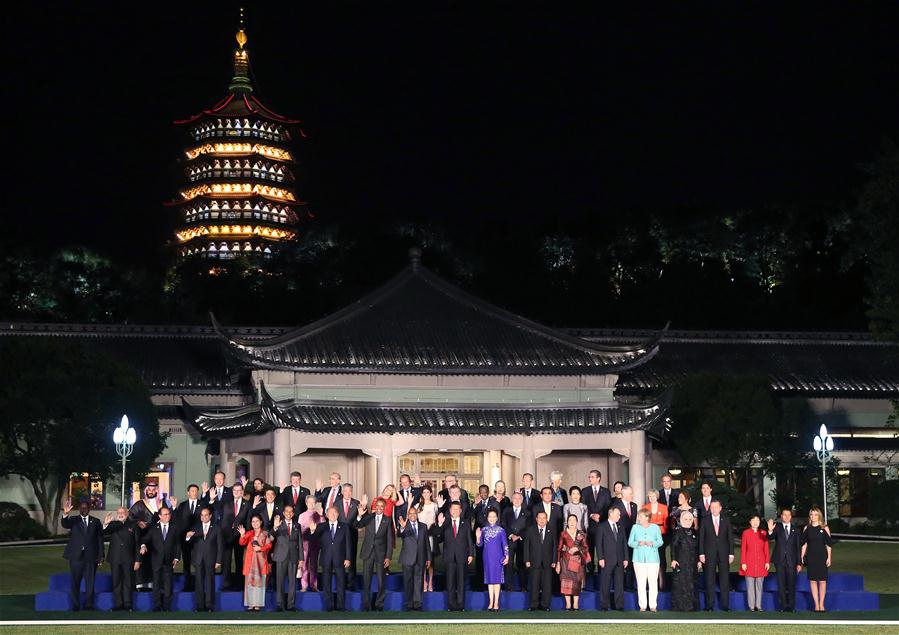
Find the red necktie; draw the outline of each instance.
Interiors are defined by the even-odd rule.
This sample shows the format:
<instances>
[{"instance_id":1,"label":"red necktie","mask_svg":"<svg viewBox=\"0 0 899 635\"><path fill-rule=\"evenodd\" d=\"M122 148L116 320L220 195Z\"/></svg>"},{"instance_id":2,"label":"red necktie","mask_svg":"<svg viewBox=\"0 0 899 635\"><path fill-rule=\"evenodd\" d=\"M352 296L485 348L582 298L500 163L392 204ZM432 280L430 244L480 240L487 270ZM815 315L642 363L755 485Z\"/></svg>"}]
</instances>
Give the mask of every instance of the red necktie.
<instances>
[{"instance_id":1,"label":"red necktie","mask_svg":"<svg viewBox=\"0 0 899 635\"><path fill-rule=\"evenodd\" d=\"M296 506L298 499L298 493L297 489L294 489L294 492L293 501Z\"/></svg>"},{"instance_id":2,"label":"red necktie","mask_svg":"<svg viewBox=\"0 0 899 635\"><path fill-rule=\"evenodd\" d=\"M336 498L336 489L334 488L333 487L329 495L328 507L325 509L329 508L333 505Z\"/></svg>"},{"instance_id":3,"label":"red necktie","mask_svg":"<svg viewBox=\"0 0 899 635\"><path fill-rule=\"evenodd\" d=\"M457 535L457 525L455 519L453 522L453 533L454 539Z\"/></svg>"},{"instance_id":4,"label":"red necktie","mask_svg":"<svg viewBox=\"0 0 899 635\"><path fill-rule=\"evenodd\" d=\"M344 503L345 513L345 517L347 517L349 516L348 511L349 505L349 501L345 501Z\"/></svg>"},{"instance_id":5,"label":"red necktie","mask_svg":"<svg viewBox=\"0 0 899 635\"><path fill-rule=\"evenodd\" d=\"M237 500L235 500L235 516L237 516L239 512L239 504L240 506L239 499Z\"/></svg>"},{"instance_id":6,"label":"red necktie","mask_svg":"<svg viewBox=\"0 0 899 635\"><path fill-rule=\"evenodd\" d=\"M718 518L714 518L714 525L716 536L718 535L719 531L719 522Z\"/></svg>"}]
</instances>

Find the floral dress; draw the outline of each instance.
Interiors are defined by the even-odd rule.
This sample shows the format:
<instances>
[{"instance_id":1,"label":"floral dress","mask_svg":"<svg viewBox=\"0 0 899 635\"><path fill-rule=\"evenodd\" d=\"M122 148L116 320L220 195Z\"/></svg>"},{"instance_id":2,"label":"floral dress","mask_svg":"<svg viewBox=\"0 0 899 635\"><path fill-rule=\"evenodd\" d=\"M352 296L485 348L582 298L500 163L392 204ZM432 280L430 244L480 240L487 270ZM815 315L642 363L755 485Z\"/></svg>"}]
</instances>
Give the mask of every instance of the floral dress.
<instances>
[{"instance_id":1,"label":"floral dress","mask_svg":"<svg viewBox=\"0 0 899 635\"><path fill-rule=\"evenodd\" d=\"M585 579L585 567L590 561L587 544L586 533L582 531L577 531L573 539L567 529L561 533L559 545L560 582L562 595L580 595ZM577 553L570 553L570 548L577 548Z\"/></svg>"}]
</instances>

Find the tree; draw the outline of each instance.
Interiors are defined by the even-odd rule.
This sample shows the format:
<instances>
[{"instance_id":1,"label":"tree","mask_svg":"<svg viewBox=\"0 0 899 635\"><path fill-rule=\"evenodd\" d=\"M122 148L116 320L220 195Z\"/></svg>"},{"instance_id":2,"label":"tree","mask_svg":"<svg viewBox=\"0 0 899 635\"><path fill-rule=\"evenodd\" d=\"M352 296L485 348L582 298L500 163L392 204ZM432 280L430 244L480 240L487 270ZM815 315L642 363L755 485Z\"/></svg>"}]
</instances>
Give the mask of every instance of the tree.
<instances>
[{"instance_id":1,"label":"tree","mask_svg":"<svg viewBox=\"0 0 899 635\"><path fill-rule=\"evenodd\" d=\"M73 472L96 474L104 480L117 473L119 460L112 442L112 432L123 414L128 414L132 426L136 429L138 441L128 462L130 478L141 477L165 447L165 435L160 433L158 420L148 390L134 369L76 341L35 336L31 337L4 338L0 343L0 476L18 475L30 483L44 516L44 523L48 530L55 532L65 486Z\"/></svg>"}]
</instances>

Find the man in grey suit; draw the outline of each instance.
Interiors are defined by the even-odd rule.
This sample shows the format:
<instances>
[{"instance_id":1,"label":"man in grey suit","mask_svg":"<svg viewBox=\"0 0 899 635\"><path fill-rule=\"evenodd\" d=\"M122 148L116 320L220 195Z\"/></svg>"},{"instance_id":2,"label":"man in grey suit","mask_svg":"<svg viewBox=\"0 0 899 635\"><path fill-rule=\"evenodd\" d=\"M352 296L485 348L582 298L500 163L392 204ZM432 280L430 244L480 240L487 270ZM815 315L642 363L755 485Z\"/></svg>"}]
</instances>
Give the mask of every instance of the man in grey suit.
<instances>
[{"instance_id":1,"label":"man in grey suit","mask_svg":"<svg viewBox=\"0 0 899 635\"><path fill-rule=\"evenodd\" d=\"M422 611L423 571L431 565L431 550L427 526L418 520L418 510L411 506L407 512L408 518L398 518L400 529L399 534L403 539L400 555L400 562L403 572L404 600L404 610Z\"/></svg>"},{"instance_id":2,"label":"man in grey suit","mask_svg":"<svg viewBox=\"0 0 899 635\"><path fill-rule=\"evenodd\" d=\"M378 578L378 589L374 606L375 611L383 611L386 586L386 574L394 548L395 538L392 519L384 515L386 504L382 498L374 503L374 514L370 510L359 517L357 527L366 527L360 553L363 563L363 606L366 611L371 610L371 585L373 572ZM363 495L359 510L360 515L367 506L367 496Z\"/></svg>"},{"instance_id":3,"label":"man in grey suit","mask_svg":"<svg viewBox=\"0 0 899 635\"><path fill-rule=\"evenodd\" d=\"M284 585L287 584L287 610L294 610L295 606L297 579L297 572L303 568L304 562L302 543L302 528L294 518L294 508L292 504L287 504L282 511L283 522L280 515L275 517L273 528L273 532L275 539L272 551L272 557L275 567L277 607L277 611L284 611Z\"/></svg>"}]
</instances>

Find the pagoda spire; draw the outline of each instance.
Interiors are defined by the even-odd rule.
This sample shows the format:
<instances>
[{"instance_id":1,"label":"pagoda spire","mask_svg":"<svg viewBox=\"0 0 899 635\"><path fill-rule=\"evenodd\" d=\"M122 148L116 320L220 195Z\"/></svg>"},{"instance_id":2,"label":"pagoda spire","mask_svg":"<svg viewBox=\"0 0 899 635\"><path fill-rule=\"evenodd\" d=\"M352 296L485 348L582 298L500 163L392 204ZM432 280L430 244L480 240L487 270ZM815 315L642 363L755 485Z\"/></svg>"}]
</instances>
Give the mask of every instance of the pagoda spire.
<instances>
[{"instance_id":1,"label":"pagoda spire","mask_svg":"<svg viewBox=\"0 0 899 635\"><path fill-rule=\"evenodd\" d=\"M229 86L229 90L233 93L253 93L252 84L249 77L249 65L248 52L244 47L248 40L244 26L244 10L242 6L240 9L240 27L235 36L238 46L234 52L234 75Z\"/></svg>"}]
</instances>

